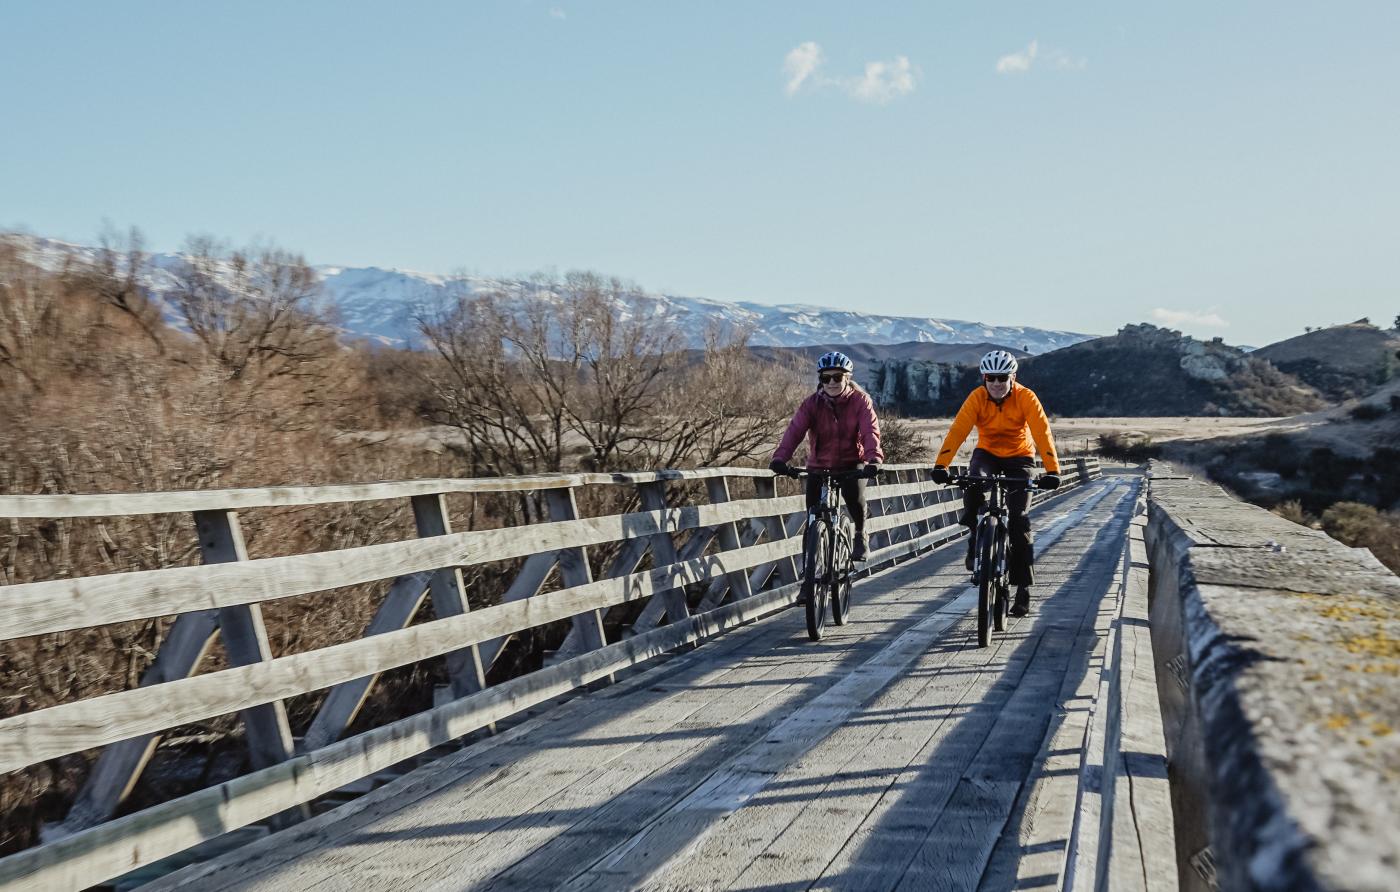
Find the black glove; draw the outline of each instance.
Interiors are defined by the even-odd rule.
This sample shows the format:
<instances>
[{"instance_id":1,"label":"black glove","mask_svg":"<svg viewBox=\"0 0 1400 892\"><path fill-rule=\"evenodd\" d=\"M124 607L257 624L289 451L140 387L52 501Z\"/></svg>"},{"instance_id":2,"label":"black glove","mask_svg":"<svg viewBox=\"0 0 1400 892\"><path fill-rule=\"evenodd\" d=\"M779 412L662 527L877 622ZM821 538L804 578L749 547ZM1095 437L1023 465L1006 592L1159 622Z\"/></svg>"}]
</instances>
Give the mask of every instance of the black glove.
<instances>
[{"instance_id":1,"label":"black glove","mask_svg":"<svg viewBox=\"0 0 1400 892\"><path fill-rule=\"evenodd\" d=\"M867 463L863 470L863 477L866 479L876 479L880 471L879 465L874 463Z\"/></svg>"},{"instance_id":2,"label":"black glove","mask_svg":"<svg viewBox=\"0 0 1400 892\"><path fill-rule=\"evenodd\" d=\"M1049 490L1053 490L1058 489L1061 484L1061 477L1056 473L1045 473L1037 481L1037 486L1042 489Z\"/></svg>"},{"instance_id":3,"label":"black glove","mask_svg":"<svg viewBox=\"0 0 1400 892\"><path fill-rule=\"evenodd\" d=\"M769 469L773 474L788 476L794 476L793 468L784 461L772 460L769 465Z\"/></svg>"},{"instance_id":4,"label":"black glove","mask_svg":"<svg viewBox=\"0 0 1400 892\"><path fill-rule=\"evenodd\" d=\"M951 483L951 475L947 467L941 466L936 466L932 469L931 476L933 482L945 485Z\"/></svg>"}]
</instances>

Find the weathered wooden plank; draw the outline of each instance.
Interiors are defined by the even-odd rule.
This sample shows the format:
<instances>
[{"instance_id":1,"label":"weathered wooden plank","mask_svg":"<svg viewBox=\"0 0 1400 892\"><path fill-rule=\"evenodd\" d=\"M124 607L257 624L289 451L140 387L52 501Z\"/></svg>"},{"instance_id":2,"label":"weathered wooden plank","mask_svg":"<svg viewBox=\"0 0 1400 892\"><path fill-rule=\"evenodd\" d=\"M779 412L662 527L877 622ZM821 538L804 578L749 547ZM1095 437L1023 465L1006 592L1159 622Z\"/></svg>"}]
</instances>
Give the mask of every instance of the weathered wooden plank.
<instances>
[{"instance_id":1,"label":"weathered wooden plank","mask_svg":"<svg viewBox=\"0 0 1400 892\"><path fill-rule=\"evenodd\" d=\"M863 665L861 672L852 672L800 708L708 779L661 817L639 830L634 836L562 889L588 888L603 878L610 887L635 887L665 865L675 855L692 847L698 839L763 788L771 777L840 725L848 716L898 676L940 634L959 619L976 600L970 591L908 630Z\"/></svg>"},{"instance_id":2,"label":"weathered wooden plank","mask_svg":"<svg viewBox=\"0 0 1400 892\"><path fill-rule=\"evenodd\" d=\"M716 477L763 477L772 474L765 469L724 467L687 470L668 470L606 474L600 473L533 475L490 478L446 478L393 482L303 487L276 487L151 493L27 495L0 495L0 518L50 518L118 516L343 503L360 501L389 500L441 493L492 493L517 492L589 485L632 484L670 480L701 480Z\"/></svg>"},{"instance_id":3,"label":"weathered wooden plank","mask_svg":"<svg viewBox=\"0 0 1400 892\"><path fill-rule=\"evenodd\" d=\"M0 603L0 640L202 609L254 603L448 567L459 567L562 549L707 526L742 519L772 507L757 499L719 505L695 506L494 530L453 533L431 538L342 549L329 552L253 560L216 566L184 567L10 585ZM799 498L779 500L780 507L801 507Z\"/></svg>"},{"instance_id":4,"label":"weathered wooden plank","mask_svg":"<svg viewBox=\"0 0 1400 892\"><path fill-rule=\"evenodd\" d=\"M556 746L545 745L513 767L501 781L480 789L457 789L394 823L405 831L403 836L356 857L353 871L362 888L376 889L408 874L419 888L434 889L439 881L460 889L482 881L572 828L651 771L685 762L685 755L705 759L706 740L694 728L721 728L726 718L736 719L800 680L801 672L769 662L750 666L724 676L724 683L708 691L695 690L670 701L669 712L645 709L604 724L590 723L570 745L562 741ZM432 827L449 821L463 828L447 845L432 846ZM758 686L749 702L732 697L731 686L771 681ZM551 860L544 872L555 871L552 886L571 863ZM307 891L337 888L336 876L327 876ZM492 885L511 885L525 881L518 873L514 883L494 878ZM719 755L710 754L711 761L723 760L726 748L719 746ZM587 858L593 847L585 840L580 854ZM557 815L554 820L540 822L539 814Z\"/></svg>"},{"instance_id":5,"label":"weathered wooden plank","mask_svg":"<svg viewBox=\"0 0 1400 892\"><path fill-rule=\"evenodd\" d=\"M798 593L793 585L724 606L511 681L265 769L45 845L0 860L0 886L9 883L19 890L79 890L311 799L534 705L693 641L714 635L791 604ZM465 622L479 617L484 611L455 618L452 622Z\"/></svg>"}]
</instances>

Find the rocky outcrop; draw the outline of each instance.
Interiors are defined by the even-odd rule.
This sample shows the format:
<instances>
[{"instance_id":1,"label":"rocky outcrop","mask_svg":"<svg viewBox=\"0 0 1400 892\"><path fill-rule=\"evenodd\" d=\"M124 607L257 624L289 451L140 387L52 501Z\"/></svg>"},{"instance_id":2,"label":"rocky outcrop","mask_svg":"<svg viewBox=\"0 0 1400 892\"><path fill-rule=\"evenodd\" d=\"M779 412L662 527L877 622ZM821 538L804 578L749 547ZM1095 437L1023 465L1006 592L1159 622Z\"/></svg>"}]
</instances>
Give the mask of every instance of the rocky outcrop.
<instances>
[{"instance_id":1,"label":"rocky outcrop","mask_svg":"<svg viewBox=\"0 0 1400 892\"><path fill-rule=\"evenodd\" d=\"M1324 408L1325 402L1315 391L1265 361L1216 339L1201 341L1171 330L1145 324L1126 326L1116 334L1022 360L1021 382L1035 390L1051 414L1077 416L1140 416L1205 415L1283 416ZM954 413L979 380L975 365L889 360L868 365L866 383L881 405L913 414L944 415Z\"/></svg>"}]
</instances>

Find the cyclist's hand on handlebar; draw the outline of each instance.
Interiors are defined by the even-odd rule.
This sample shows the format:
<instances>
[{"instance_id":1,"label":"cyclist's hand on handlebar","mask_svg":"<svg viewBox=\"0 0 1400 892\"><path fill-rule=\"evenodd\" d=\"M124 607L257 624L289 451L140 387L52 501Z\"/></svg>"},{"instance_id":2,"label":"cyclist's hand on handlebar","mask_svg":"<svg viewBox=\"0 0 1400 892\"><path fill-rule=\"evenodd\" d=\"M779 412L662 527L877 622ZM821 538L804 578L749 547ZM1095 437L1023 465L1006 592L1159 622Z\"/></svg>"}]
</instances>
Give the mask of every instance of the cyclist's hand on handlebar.
<instances>
[{"instance_id":1,"label":"cyclist's hand on handlebar","mask_svg":"<svg viewBox=\"0 0 1400 892\"><path fill-rule=\"evenodd\" d=\"M864 466L863 473L863 477L867 479L876 479L880 471L879 465L874 463L869 463Z\"/></svg>"},{"instance_id":2,"label":"cyclist's hand on handlebar","mask_svg":"<svg viewBox=\"0 0 1400 892\"><path fill-rule=\"evenodd\" d=\"M1061 484L1061 479L1059 475L1055 473L1047 473L1040 476L1036 482L1036 484L1039 488L1047 490L1056 490Z\"/></svg>"},{"instance_id":3,"label":"cyclist's hand on handlebar","mask_svg":"<svg viewBox=\"0 0 1400 892\"><path fill-rule=\"evenodd\" d=\"M951 475L947 467L941 466L936 466L932 469L931 476L933 482L946 485L951 482Z\"/></svg>"},{"instance_id":4,"label":"cyclist's hand on handlebar","mask_svg":"<svg viewBox=\"0 0 1400 892\"><path fill-rule=\"evenodd\" d=\"M785 462L775 460L770 462L769 469L775 474L787 476L795 478L799 476L798 472Z\"/></svg>"}]
</instances>

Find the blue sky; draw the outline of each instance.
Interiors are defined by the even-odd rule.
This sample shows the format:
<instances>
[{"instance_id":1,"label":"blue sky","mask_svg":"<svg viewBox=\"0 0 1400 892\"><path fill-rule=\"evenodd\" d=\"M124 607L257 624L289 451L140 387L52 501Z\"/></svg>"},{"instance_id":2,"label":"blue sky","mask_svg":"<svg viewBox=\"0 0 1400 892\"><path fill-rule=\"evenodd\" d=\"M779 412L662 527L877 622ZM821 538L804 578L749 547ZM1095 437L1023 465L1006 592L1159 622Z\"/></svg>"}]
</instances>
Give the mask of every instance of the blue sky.
<instances>
[{"instance_id":1,"label":"blue sky","mask_svg":"<svg viewBox=\"0 0 1400 892\"><path fill-rule=\"evenodd\" d=\"M190 233L276 241L316 262L511 276L543 269L593 268L668 293L1109 332L1128 322L1159 321L1197 335L1256 345L1365 315L1388 325L1400 309L1400 3L1283 4L1271 2L698 3L504 0L474 3L131 3L0 0L0 79L7 85L0 150L0 226L90 243L104 221L141 227L154 250L176 250Z\"/></svg>"}]
</instances>

